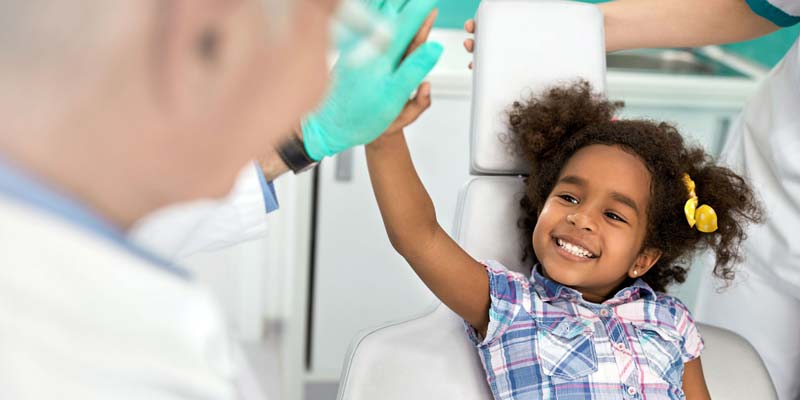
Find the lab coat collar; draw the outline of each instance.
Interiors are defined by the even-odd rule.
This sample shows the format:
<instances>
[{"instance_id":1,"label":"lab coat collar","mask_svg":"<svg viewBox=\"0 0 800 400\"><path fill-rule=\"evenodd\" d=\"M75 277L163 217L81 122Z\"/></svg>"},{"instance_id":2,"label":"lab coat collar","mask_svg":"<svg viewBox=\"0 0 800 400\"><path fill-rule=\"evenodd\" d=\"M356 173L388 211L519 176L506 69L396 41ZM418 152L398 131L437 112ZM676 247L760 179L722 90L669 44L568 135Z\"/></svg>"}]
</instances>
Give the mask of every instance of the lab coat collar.
<instances>
[{"instance_id":1,"label":"lab coat collar","mask_svg":"<svg viewBox=\"0 0 800 400\"><path fill-rule=\"evenodd\" d=\"M57 216L99 237L112 242L154 265L173 274L189 279L190 275L187 271L153 254L134 244L127 239L125 234L99 215L91 210L69 195L51 187L23 169L13 165L0 154L0 195L26 205Z\"/></svg>"}]
</instances>

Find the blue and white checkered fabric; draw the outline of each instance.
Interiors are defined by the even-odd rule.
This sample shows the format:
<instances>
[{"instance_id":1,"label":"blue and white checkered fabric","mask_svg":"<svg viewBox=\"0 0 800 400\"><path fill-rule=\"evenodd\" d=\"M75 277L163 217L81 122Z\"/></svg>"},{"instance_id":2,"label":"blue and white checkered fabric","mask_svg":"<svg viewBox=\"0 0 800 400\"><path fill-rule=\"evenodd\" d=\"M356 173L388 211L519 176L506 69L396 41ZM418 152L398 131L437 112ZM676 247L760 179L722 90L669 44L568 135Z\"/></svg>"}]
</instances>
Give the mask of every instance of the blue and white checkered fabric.
<instances>
[{"instance_id":1,"label":"blue and white checkered fabric","mask_svg":"<svg viewBox=\"0 0 800 400\"><path fill-rule=\"evenodd\" d=\"M486 262L491 294L490 321L485 338L479 338L475 331L466 323L468 334L480 351L488 382L496 399L584 399L601 400L634 399L683 399L682 380L684 363L699 356L703 348L703 342L688 310L677 298L654 292L641 278L602 304L587 303L577 291L545 278L535 270L531 278L508 270L498 262Z\"/></svg>"}]
</instances>

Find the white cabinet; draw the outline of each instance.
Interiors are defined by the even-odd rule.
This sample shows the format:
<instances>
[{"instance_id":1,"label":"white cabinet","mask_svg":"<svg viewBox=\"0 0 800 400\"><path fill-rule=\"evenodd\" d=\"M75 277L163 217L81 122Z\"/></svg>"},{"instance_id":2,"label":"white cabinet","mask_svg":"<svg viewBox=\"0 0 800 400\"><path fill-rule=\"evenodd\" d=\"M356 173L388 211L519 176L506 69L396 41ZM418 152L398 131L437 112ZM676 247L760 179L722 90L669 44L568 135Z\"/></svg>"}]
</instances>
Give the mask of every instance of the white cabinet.
<instances>
[{"instance_id":1,"label":"white cabinet","mask_svg":"<svg viewBox=\"0 0 800 400\"><path fill-rule=\"evenodd\" d=\"M318 172L316 227L311 319L310 368L314 377L337 379L349 344L360 330L393 321L404 320L422 313L434 304L435 298L414 273L402 257L395 252L389 243L370 185L363 146L321 163ZM406 131L406 135L417 170L435 204L439 223L448 231L452 228L459 189L468 180L469 160L469 129L470 99L465 96L442 96L434 94L432 107Z\"/></svg>"}]
</instances>

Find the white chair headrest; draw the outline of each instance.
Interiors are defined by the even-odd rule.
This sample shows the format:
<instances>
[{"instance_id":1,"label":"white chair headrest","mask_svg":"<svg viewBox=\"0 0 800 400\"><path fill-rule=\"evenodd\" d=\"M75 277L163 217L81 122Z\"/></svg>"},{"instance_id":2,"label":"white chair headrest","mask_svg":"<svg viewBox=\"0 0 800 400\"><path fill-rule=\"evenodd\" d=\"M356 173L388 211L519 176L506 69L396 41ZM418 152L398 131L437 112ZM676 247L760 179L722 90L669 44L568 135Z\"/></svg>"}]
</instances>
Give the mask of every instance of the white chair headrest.
<instances>
[{"instance_id":1,"label":"white chair headrest","mask_svg":"<svg viewBox=\"0 0 800 400\"><path fill-rule=\"evenodd\" d=\"M553 0L490 0L481 3L476 18L472 108L471 145L471 173L476 174L527 174L529 168L524 161L515 157L502 137L507 130L506 114L512 102L541 93L546 88L583 79L591 83L596 92L605 92L606 63L602 12L592 4Z\"/></svg>"}]
</instances>

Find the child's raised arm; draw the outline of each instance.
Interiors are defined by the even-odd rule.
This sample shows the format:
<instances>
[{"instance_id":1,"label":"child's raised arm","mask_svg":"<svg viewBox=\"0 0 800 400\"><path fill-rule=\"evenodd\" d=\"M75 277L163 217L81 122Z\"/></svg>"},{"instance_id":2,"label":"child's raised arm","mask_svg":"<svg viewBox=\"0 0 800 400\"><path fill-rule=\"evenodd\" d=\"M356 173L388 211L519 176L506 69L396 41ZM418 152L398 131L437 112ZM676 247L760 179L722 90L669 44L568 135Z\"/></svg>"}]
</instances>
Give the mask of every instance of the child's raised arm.
<instances>
[{"instance_id":1,"label":"child's raised arm","mask_svg":"<svg viewBox=\"0 0 800 400\"><path fill-rule=\"evenodd\" d=\"M372 143L366 146L367 161L373 188L389 238L393 246L408 262L416 273L441 301L467 321L481 334L485 333L489 319L488 313L490 301L488 277L484 267L470 256L452 240L437 222L434 207L414 168L402 130L400 125L399 130L389 131ZM398 120L407 119L402 125L407 125L430 105L429 89L426 84L420 88L417 98L409 102ZM390 129L398 129L396 122Z\"/></svg>"}]
</instances>

